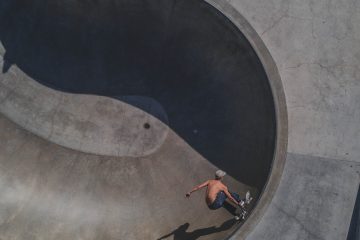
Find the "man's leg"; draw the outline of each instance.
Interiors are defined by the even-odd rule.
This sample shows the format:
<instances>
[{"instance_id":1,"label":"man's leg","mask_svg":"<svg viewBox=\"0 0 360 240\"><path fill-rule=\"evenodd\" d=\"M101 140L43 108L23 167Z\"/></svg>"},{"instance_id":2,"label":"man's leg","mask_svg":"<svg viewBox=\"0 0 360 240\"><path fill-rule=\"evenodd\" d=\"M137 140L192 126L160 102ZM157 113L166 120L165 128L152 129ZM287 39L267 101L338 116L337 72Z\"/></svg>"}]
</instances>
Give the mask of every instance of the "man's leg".
<instances>
[{"instance_id":1,"label":"man's leg","mask_svg":"<svg viewBox=\"0 0 360 240\"><path fill-rule=\"evenodd\" d=\"M217 200L220 200L220 198L222 202L222 206L232 214L234 215L235 220L245 219L246 214L246 210L244 208L244 202L237 193L229 192L232 197L238 202L240 202L240 208L236 207L229 203L225 203L225 201L227 198L227 197L224 192L219 192L218 195ZM230 211L229 209L229 205L231 209Z\"/></svg>"},{"instance_id":2,"label":"man's leg","mask_svg":"<svg viewBox=\"0 0 360 240\"><path fill-rule=\"evenodd\" d=\"M244 201L240 198L239 194L232 192L230 192L231 196L237 201L239 201L237 202Z\"/></svg>"},{"instance_id":3,"label":"man's leg","mask_svg":"<svg viewBox=\"0 0 360 240\"><path fill-rule=\"evenodd\" d=\"M245 200L241 199L241 196L240 198L239 194L232 192L230 192L231 195L234 199L240 203L240 206L239 213L236 214L235 219L236 220L245 219L247 212L244 208Z\"/></svg>"},{"instance_id":4,"label":"man's leg","mask_svg":"<svg viewBox=\"0 0 360 240\"><path fill-rule=\"evenodd\" d=\"M218 193L215 200L214 201L210 206L209 204L209 208L213 210L217 209L223 206L224 202L226 201L227 197L223 191L222 191Z\"/></svg>"},{"instance_id":5,"label":"man's leg","mask_svg":"<svg viewBox=\"0 0 360 240\"><path fill-rule=\"evenodd\" d=\"M238 202L242 202L248 204L250 203L253 198L251 196L249 191L247 191L245 198L241 199L240 196L236 193L230 192L230 193L234 199L238 201Z\"/></svg>"},{"instance_id":6,"label":"man's leg","mask_svg":"<svg viewBox=\"0 0 360 240\"><path fill-rule=\"evenodd\" d=\"M219 204L220 205L222 206L226 200L227 198L226 194L222 191L218 193L216 201L217 200Z\"/></svg>"}]
</instances>

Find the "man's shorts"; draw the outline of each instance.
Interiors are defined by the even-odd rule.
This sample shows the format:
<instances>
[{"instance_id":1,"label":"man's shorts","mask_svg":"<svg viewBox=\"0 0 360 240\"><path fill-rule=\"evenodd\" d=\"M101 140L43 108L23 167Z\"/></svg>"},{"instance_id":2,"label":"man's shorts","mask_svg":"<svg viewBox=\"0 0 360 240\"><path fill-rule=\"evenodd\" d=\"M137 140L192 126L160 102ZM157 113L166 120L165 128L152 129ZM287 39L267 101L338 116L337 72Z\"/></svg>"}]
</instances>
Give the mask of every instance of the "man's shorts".
<instances>
[{"instance_id":1,"label":"man's shorts","mask_svg":"<svg viewBox=\"0 0 360 240\"><path fill-rule=\"evenodd\" d=\"M215 210L223 206L224 203L227 197L226 196L224 192L222 191L221 191L217 194L216 198L212 204L208 205L208 206L211 210Z\"/></svg>"},{"instance_id":2,"label":"man's shorts","mask_svg":"<svg viewBox=\"0 0 360 240\"><path fill-rule=\"evenodd\" d=\"M226 194L222 191L221 191L217 194L216 198L212 204L208 205L209 209L214 210L218 209L218 208L222 207L227 198ZM236 201L240 202L241 200L240 196L236 193L230 192L231 195Z\"/></svg>"}]
</instances>

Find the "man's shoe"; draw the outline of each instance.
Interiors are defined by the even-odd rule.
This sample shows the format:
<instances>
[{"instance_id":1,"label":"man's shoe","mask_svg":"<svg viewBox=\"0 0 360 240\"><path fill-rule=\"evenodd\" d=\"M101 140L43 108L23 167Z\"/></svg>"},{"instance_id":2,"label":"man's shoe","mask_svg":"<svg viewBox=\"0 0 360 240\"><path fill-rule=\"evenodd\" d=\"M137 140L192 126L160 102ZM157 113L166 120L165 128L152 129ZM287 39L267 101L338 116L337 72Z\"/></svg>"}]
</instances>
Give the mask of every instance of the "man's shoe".
<instances>
[{"instance_id":1,"label":"man's shoe","mask_svg":"<svg viewBox=\"0 0 360 240\"><path fill-rule=\"evenodd\" d=\"M247 191L245 198L245 203L248 204L250 203L253 198L251 196L249 191Z\"/></svg>"},{"instance_id":2,"label":"man's shoe","mask_svg":"<svg viewBox=\"0 0 360 240\"><path fill-rule=\"evenodd\" d=\"M245 220L246 216L246 212L245 211L242 215L242 220Z\"/></svg>"}]
</instances>

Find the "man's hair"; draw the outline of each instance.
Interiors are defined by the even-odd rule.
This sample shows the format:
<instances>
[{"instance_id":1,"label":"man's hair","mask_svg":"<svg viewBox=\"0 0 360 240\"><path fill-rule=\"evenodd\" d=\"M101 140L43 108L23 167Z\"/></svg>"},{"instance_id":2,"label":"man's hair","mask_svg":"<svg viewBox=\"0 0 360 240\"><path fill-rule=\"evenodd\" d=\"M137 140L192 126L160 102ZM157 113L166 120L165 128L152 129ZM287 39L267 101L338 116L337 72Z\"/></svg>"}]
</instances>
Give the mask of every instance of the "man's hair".
<instances>
[{"instance_id":1,"label":"man's hair","mask_svg":"<svg viewBox=\"0 0 360 240\"><path fill-rule=\"evenodd\" d=\"M219 180L223 178L226 174L227 173L221 170L217 170L215 173L215 179Z\"/></svg>"}]
</instances>

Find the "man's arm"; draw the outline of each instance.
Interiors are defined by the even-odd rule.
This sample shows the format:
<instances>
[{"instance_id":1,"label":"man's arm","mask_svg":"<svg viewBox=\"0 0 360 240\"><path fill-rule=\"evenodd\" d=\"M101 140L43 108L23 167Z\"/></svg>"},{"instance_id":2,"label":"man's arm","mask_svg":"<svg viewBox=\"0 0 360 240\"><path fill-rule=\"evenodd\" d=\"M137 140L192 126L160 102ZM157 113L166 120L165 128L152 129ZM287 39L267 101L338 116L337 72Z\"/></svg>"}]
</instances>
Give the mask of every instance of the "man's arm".
<instances>
[{"instance_id":1,"label":"man's arm","mask_svg":"<svg viewBox=\"0 0 360 240\"><path fill-rule=\"evenodd\" d=\"M227 187L226 186L223 190L225 194L231 201L237 205L239 205L239 202L234 199L231 195L230 192L229 192Z\"/></svg>"},{"instance_id":2,"label":"man's arm","mask_svg":"<svg viewBox=\"0 0 360 240\"><path fill-rule=\"evenodd\" d=\"M186 197L190 197L191 193L195 192L196 191L201 189L202 188L206 187L208 185L209 181L207 181L199 185L194 187L190 192L186 193Z\"/></svg>"}]
</instances>

